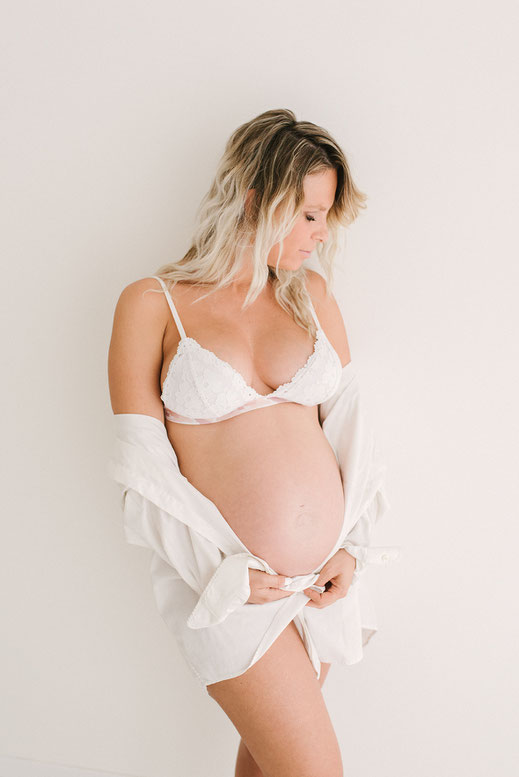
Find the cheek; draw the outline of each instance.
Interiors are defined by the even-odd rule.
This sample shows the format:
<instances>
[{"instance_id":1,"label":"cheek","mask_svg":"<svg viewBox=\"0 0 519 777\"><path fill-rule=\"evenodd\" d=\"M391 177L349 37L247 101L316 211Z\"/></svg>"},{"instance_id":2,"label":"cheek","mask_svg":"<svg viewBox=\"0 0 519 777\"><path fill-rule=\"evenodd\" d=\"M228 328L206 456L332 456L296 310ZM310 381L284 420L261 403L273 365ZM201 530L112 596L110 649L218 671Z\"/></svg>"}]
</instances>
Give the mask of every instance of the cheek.
<instances>
[{"instance_id":1,"label":"cheek","mask_svg":"<svg viewBox=\"0 0 519 777\"><path fill-rule=\"evenodd\" d=\"M305 246L307 239L309 222L304 222L296 225L286 240L287 245L294 247L300 248Z\"/></svg>"}]
</instances>

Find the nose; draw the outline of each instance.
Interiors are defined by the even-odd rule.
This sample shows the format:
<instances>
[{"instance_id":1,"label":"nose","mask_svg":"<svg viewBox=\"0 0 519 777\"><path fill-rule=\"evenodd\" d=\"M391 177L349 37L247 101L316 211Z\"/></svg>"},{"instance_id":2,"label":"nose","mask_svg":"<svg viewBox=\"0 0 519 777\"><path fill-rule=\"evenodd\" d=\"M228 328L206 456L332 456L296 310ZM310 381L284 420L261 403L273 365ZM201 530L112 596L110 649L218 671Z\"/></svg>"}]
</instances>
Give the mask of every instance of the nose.
<instances>
[{"instance_id":1,"label":"nose","mask_svg":"<svg viewBox=\"0 0 519 777\"><path fill-rule=\"evenodd\" d=\"M328 238L328 230L326 224L321 224L316 226L316 228L313 233L314 240L325 242Z\"/></svg>"}]
</instances>

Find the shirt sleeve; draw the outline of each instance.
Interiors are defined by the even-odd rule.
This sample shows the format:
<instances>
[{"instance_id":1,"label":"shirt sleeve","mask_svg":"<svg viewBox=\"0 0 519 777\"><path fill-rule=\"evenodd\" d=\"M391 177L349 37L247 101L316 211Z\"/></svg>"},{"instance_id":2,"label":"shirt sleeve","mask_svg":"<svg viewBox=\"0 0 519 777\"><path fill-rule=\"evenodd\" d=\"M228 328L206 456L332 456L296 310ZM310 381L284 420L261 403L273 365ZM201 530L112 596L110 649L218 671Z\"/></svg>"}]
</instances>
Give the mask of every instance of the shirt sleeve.
<instances>
[{"instance_id":1,"label":"shirt sleeve","mask_svg":"<svg viewBox=\"0 0 519 777\"><path fill-rule=\"evenodd\" d=\"M351 362L343 368L340 382L333 396L319 406L319 419L324 432L336 456L344 489L345 503L345 535L339 547L347 550L357 560L351 585L357 584L369 563L385 564L401 558L401 546L376 546L372 544L377 524L391 507L386 493L386 467L382 453L376 440L371 423L360 396L359 383L353 366Z\"/></svg>"},{"instance_id":2,"label":"shirt sleeve","mask_svg":"<svg viewBox=\"0 0 519 777\"><path fill-rule=\"evenodd\" d=\"M109 476L119 485L126 540L130 543L149 548L174 570L174 574L188 584L200 597L188 620L188 627L201 628L222 622L229 614L246 602L250 596L249 567L273 573L265 562L245 552L234 544L228 525L216 506L187 480L180 471L177 458L163 425L157 419L140 414L118 414L114 416L115 440L107 468Z\"/></svg>"}]
</instances>

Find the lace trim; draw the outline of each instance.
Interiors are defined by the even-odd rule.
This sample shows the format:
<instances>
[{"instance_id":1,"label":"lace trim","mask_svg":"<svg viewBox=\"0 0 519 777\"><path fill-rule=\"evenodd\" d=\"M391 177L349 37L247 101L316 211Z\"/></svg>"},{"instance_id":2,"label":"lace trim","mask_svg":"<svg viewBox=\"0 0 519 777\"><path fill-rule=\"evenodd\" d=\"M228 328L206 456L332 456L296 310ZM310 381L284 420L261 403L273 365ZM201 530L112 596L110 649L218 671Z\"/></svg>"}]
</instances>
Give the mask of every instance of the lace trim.
<instances>
[{"instance_id":1,"label":"lace trim","mask_svg":"<svg viewBox=\"0 0 519 777\"><path fill-rule=\"evenodd\" d=\"M202 351L208 354L210 359L214 365L222 365L231 372L254 397L268 398L274 396L279 392L288 388L296 383L311 365L316 358L318 345L322 342L323 329L318 328L312 351L303 365L299 368L291 379L277 387L275 390L267 394L260 394L251 386L247 383L241 373L237 370L227 361L219 357L212 351L203 347L193 338L187 336L181 339L176 352L170 363L163 386L163 394L166 394L166 386L174 365L185 349L188 341L192 342Z\"/></svg>"}]
</instances>

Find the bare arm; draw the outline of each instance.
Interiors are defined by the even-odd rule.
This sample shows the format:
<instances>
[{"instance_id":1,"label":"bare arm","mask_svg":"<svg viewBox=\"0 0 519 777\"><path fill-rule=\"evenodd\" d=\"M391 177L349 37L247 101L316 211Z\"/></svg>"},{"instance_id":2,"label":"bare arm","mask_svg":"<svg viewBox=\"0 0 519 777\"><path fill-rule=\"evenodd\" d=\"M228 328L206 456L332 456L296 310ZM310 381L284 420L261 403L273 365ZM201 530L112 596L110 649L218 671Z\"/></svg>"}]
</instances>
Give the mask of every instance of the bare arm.
<instances>
[{"instance_id":1,"label":"bare arm","mask_svg":"<svg viewBox=\"0 0 519 777\"><path fill-rule=\"evenodd\" d=\"M337 352L343 367L350 362L351 358L347 335L342 315L336 300L333 294L327 295L325 280L320 274L307 268L307 288L310 295L319 321L326 335Z\"/></svg>"},{"instance_id":2,"label":"bare arm","mask_svg":"<svg viewBox=\"0 0 519 777\"><path fill-rule=\"evenodd\" d=\"M158 289L158 282L151 278L144 278L130 284L124 288L119 298L114 312L113 327L108 356L108 377L112 410L114 414L134 413L148 415L164 422L164 412L160 394L160 376L163 358L163 340L167 318L167 312L163 295L155 293L142 294L148 289Z\"/></svg>"}]
</instances>

